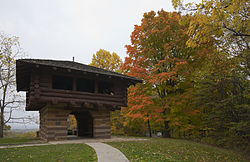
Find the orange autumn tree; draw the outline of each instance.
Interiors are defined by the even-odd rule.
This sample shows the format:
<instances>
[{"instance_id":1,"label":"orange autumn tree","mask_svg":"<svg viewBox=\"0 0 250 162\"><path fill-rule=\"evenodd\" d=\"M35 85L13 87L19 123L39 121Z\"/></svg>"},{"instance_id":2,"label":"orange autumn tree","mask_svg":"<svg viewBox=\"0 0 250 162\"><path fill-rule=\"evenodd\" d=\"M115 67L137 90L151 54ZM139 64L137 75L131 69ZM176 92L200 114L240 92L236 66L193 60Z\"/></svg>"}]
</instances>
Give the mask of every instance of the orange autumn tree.
<instances>
[{"instance_id":1,"label":"orange autumn tree","mask_svg":"<svg viewBox=\"0 0 250 162\"><path fill-rule=\"evenodd\" d=\"M161 117L160 118L159 113L162 110L157 108L159 107L155 107L152 96L151 90L147 88L151 88L145 84L141 84L143 85L132 86L129 88L128 99L128 109L126 108L122 109L122 113L125 114L126 118L132 119L136 119L143 122L147 124L147 126L148 132L150 137L152 137L151 130L151 126L150 121L154 121L158 120L159 121Z\"/></svg>"},{"instance_id":2,"label":"orange autumn tree","mask_svg":"<svg viewBox=\"0 0 250 162\"><path fill-rule=\"evenodd\" d=\"M188 39L187 31L191 17L187 15L185 16L175 12L172 13L161 10L157 14L153 11L144 14L141 25L135 25L134 30L131 35L131 45L126 45L128 57L126 57L122 68L127 74L144 80L143 84L137 84L136 86L129 89L128 102L129 107L126 111L126 117L137 119L138 118L144 119L145 122L151 120L154 122L162 123L164 125L163 132L165 137L170 137L169 127L169 123L171 119L169 114L175 107L176 96L190 98L192 91L190 90L193 86L190 72L200 67L204 61L204 57L208 53L205 47L201 47L194 49L186 46L186 42ZM194 115L197 110L184 109ZM177 102L183 102L181 100Z\"/></svg>"}]
</instances>

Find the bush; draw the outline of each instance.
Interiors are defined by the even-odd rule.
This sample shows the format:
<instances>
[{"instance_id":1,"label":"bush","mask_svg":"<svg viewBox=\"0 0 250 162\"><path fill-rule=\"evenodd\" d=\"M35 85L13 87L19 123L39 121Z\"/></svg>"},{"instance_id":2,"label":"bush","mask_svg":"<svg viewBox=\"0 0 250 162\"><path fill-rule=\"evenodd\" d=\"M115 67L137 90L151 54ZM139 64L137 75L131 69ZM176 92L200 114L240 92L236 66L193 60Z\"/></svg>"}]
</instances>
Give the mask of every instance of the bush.
<instances>
[{"instance_id":1,"label":"bush","mask_svg":"<svg viewBox=\"0 0 250 162\"><path fill-rule=\"evenodd\" d=\"M23 138L27 138L28 137L33 138L37 137L37 133L35 132L27 132L23 133L17 136Z\"/></svg>"}]
</instances>

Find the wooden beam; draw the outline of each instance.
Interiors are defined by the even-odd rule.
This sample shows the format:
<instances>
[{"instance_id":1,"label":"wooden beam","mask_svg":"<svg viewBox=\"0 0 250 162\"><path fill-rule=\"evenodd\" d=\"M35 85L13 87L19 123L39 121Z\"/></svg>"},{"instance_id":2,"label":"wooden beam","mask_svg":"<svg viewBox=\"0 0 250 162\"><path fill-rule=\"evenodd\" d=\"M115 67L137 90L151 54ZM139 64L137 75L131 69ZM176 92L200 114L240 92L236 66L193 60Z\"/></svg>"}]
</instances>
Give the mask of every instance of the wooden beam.
<instances>
[{"instance_id":1,"label":"wooden beam","mask_svg":"<svg viewBox=\"0 0 250 162\"><path fill-rule=\"evenodd\" d=\"M83 104L85 108L94 108L94 107L93 103L84 102L84 104Z\"/></svg>"},{"instance_id":2,"label":"wooden beam","mask_svg":"<svg viewBox=\"0 0 250 162\"><path fill-rule=\"evenodd\" d=\"M92 96L95 97L103 97L107 98L106 97L117 98L121 98L124 96L120 95L115 95L113 96L105 94L98 94L100 93L96 94L87 92L75 91L70 91L69 93L69 90L53 89L51 89L42 87L40 88L41 92L46 93L58 93L63 94L78 95Z\"/></svg>"},{"instance_id":3,"label":"wooden beam","mask_svg":"<svg viewBox=\"0 0 250 162\"><path fill-rule=\"evenodd\" d=\"M52 99L52 104L56 105L57 103L58 105L58 100L54 99Z\"/></svg>"},{"instance_id":4,"label":"wooden beam","mask_svg":"<svg viewBox=\"0 0 250 162\"><path fill-rule=\"evenodd\" d=\"M104 104L101 103L97 103L97 106L100 107L105 107Z\"/></svg>"},{"instance_id":5,"label":"wooden beam","mask_svg":"<svg viewBox=\"0 0 250 162\"><path fill-rule=\"evenodd\" d=\"M76 106L77 105L75 101L71 100L70 103L72 106Z\"/></svg>"}]
</instances>

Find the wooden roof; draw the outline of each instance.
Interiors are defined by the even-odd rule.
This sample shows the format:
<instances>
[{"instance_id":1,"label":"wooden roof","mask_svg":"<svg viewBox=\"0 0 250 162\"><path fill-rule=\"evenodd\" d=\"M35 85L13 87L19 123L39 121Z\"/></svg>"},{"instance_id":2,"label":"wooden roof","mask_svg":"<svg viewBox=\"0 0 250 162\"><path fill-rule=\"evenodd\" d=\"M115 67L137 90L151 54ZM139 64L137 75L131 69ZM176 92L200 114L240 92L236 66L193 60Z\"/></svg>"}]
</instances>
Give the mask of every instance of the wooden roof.
<instances>
[{"instance_id":1,"label":"wooden roof","mask_svg":"<svg viewBox=\"0 0 250 162\"><path fill-rule=\"evenodd\" d=\"M95 67L71 61L54 60L36 59L20 59L16 61L17 71L16 73L17 77L16 76L17 84L17 91L26 91L28 88L30 74L32 69L37 67L39 66L46 67L50 67L54 68L70 70L75 71L102 75L116 77L114 78L119 78L127 81L129 85L134 84L141 82L142 82L142 80L119 73L110 71Z\"/></svg>"}]
</instances>

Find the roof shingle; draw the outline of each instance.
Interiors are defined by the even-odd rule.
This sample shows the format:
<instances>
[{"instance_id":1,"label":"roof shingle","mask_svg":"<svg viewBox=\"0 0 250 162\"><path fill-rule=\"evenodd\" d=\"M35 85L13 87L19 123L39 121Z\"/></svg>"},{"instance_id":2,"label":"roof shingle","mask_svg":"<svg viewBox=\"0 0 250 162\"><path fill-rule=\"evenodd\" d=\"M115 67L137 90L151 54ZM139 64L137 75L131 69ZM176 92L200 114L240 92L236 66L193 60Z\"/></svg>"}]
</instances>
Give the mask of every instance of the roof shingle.
<instances>
[{"instance_id":1,"label":"roof shingle","mask_svg":"<svg viewBox=\"0 0 250 162\"><path fill-rule=\"evenodd\" d=\"M55 60L37 59L19 59L18 62L24 62L24 63L40 65L56 67L61 68L65 68L80 71L93 73L107 75L113 76L130 80L137 82L142 82L142 80L132 77L122 74L115 72L110 71L84 64L71 61Z\"/></svg>"}]
</instances>

